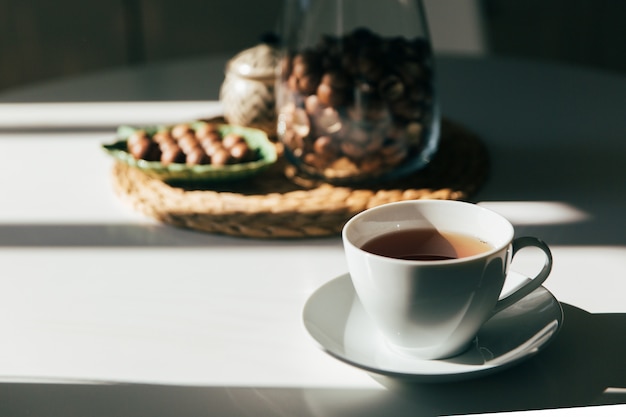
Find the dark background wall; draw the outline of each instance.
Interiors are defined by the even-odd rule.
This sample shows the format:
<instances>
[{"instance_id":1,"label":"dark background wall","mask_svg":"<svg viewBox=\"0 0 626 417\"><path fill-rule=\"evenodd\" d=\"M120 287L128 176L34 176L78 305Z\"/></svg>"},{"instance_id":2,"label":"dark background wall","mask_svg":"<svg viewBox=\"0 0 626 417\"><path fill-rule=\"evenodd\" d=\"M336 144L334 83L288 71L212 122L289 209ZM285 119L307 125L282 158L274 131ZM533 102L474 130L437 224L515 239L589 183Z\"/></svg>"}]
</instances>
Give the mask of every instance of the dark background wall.
<instances>
[{"instance_id":1,"label":"dark background wall","mask_svg":"<svg viewBox=\"0 0 626 417\"><path fill-rule=\"evenodd\" d=\"M283 0L112 0L97 2L78 0L0 0L0 91L32 83L120 66L220 53L233 53L254 45L262 33L274 29ZM461 40L465 35L453 33L461 26L447 22L467 20L470 26L479 25L482 36L479 47L470 46L467 52L558 61L608 70L626 72L626 1L615 0L447 0L425 0L433 9L431 25L435 43L451 34ZM475 15L459 15L467 12L470 4Z\"/></svg>"},{"instance_id":2,"label":"dark background wall","mask_svg":"<svg viewBox=\"0 0 626 417\"><path fill-rule=\"evenodd\" d=\"M488 35L490 52L495 55L517 56L548 60L553 60L614 71L626 72L626 1L620 0L483 0L484 21L485 31Z\"/></svg>"}]
</instances>

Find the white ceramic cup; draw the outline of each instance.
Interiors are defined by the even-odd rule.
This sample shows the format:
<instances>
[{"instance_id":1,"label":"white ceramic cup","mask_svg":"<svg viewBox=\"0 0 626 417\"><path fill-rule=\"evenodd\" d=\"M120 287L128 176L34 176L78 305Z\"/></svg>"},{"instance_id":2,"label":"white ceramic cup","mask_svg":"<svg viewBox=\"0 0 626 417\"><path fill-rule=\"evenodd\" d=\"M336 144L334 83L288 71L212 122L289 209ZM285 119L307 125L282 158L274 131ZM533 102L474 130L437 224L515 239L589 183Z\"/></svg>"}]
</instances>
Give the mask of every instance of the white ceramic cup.
<instances>
[{"instance_id":1,"label":"white ceramic cup","mask_svg":"<svg viewBox=\"0 0 626 417\"><path fill-rule=\"evenodd\" d=\"M546 280L552 268L552 257L548 246L537 238L529 237L514 238L514 229L510 222L500 215L475 204L445 200L413 200L382 205L359 213L346 223L341 234L350 275L358 297L370 318L394 350L423 359L442 359L460 354L467 349L483 324L496 313L510 306L535 290ZM372 238L395 231L424 228L472 236L489 244L491 249L473 256L446 260L406 260L373 254L360 248ZM541 270L535 277L502 298L502 290L512 258L521 248L533 245L545 253L545 262Z\"/></svg>"}]
</instances>

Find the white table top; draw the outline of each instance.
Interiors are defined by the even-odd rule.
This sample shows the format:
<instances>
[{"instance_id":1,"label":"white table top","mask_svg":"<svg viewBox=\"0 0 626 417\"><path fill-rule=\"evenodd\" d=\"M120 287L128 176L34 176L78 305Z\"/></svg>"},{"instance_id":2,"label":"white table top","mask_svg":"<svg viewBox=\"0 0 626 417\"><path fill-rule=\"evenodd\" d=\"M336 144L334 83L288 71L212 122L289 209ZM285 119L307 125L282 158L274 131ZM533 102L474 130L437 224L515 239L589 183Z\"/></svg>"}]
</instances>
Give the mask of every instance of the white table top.
<instances>
[{"instance_id":1,"label":"white table top","mask_svg":"<svg viewBox=\"0 0 626 417\"><path fill-rule=\"evenodd\" d=\"M510 370L466 382L419 385L379 379L330 357L318 348L302 326L302 306L315 289L347 271L339 238L272 241L217 236L163 226L131 210L114 195L110 182L111 161L98 146L111 140L118 123L163 123L219 114L218 92L224 59L200 59L144 68L124 69L0 94L0 263L3 267L0 276L0 414L64 416L205 415L415 415L467 414L602 405L601 412L623 413L626 400L626 146L626 78L615 74L520 61L443 57L438 64L443 113L477 132L488 146L492 160L491 177L472 200L505 214L514 224L518 235L535 235L547 241L554 253L554 270L545 285L563 304L566 325L545 351ZM588 407L578 411L600 416L598 409Z\"/></svg>"}]
</instances>

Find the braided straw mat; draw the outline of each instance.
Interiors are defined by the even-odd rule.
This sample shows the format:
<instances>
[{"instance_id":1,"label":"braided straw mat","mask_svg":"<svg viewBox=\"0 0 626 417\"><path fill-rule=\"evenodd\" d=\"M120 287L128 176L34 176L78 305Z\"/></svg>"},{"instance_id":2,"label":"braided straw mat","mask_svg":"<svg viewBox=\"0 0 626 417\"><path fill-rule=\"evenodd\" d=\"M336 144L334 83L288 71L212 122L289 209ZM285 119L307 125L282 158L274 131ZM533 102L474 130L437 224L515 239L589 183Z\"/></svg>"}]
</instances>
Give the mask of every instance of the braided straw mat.
<instances>
[{"instance_id":1,"label":"braided straw mat","mask_svg":"<svg viewBox=\"0 0 626 417\"><path fill-rule=\"evenodd\" d=\"M150 177L138 170L118 162L113 167L113 187L119 197L129 203L137 211L170 225L212 233L255 238L299 238L338 235L346 221L355 214L372 207L391 202L416 199L444 199L465 200L480 187L488 175L489 165L488 153L479 138L461 126L448 120L443 120L439 149L435 157L427 168L409 177L398 181L354 188L323 183L305 186L287 178L288 165L280 158L278 163L255 177L246 181L207 189L196 189L176 187Z\"/></svg>"}]
</instances>

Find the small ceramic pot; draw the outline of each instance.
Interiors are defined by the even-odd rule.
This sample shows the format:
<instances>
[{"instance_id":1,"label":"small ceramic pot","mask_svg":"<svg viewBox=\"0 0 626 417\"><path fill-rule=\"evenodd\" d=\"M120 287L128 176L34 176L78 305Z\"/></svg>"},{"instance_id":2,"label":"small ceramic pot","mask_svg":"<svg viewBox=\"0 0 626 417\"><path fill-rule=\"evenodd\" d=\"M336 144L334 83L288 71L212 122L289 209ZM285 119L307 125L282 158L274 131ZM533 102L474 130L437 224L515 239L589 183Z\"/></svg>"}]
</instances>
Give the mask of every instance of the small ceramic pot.
<instances>
[{"instance_id":1,"label":"small ceramic pot","mask_svg":"<svg viewBox=\"0 0 626 417\"><path fill-rule=\"evenodd\" d=\"M277 119L275 104L275 91L276 71L279 61L279 50L269 43L262 43L254 47L243 51L236 55L227 63L225 79L220 89L220 100L223 106L224 116L228 123L262 129L271 135L275 135Z\"/></svg>"}]
</instances>

